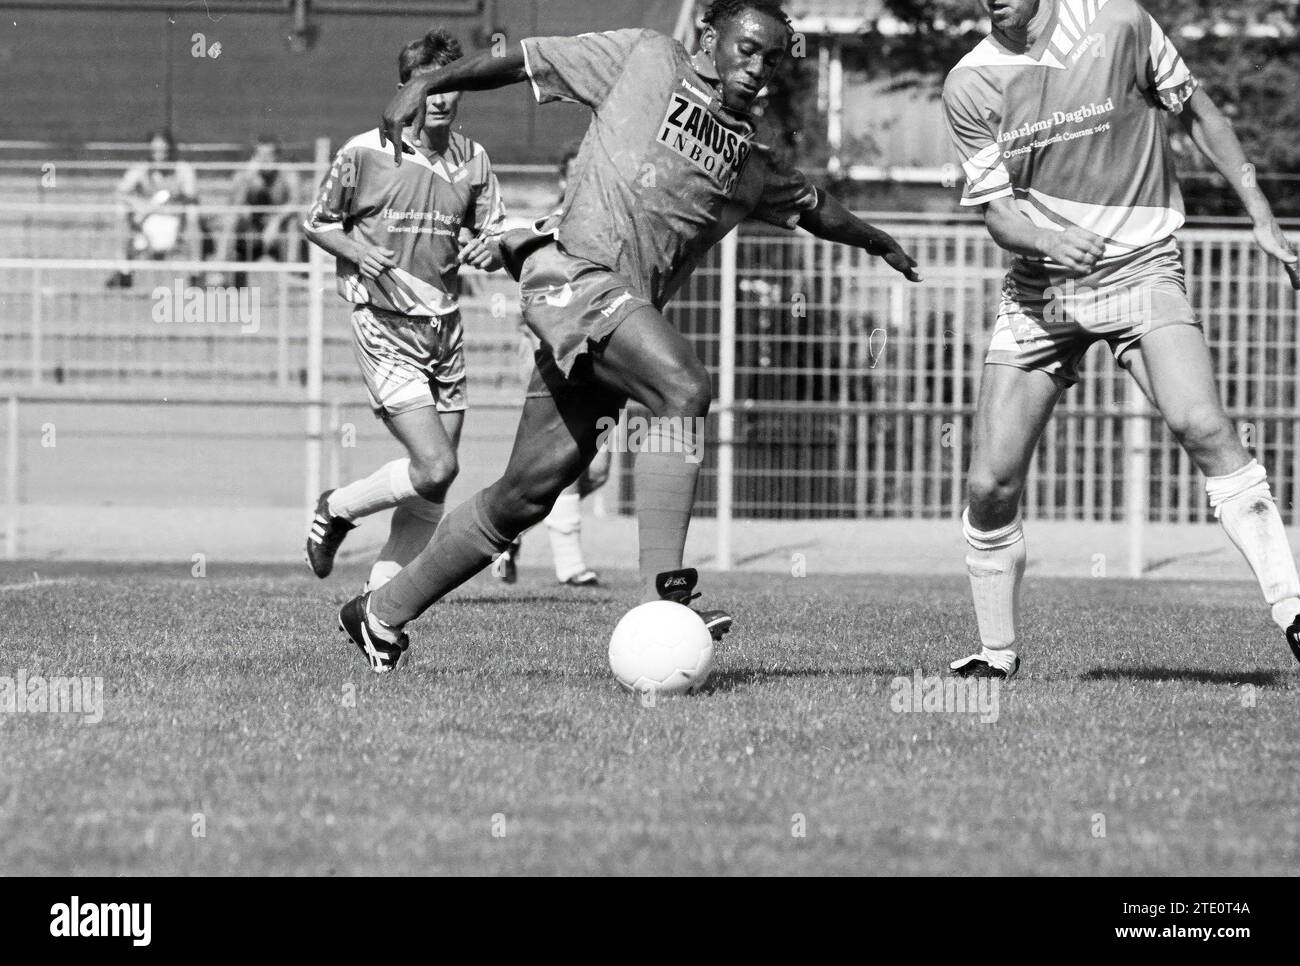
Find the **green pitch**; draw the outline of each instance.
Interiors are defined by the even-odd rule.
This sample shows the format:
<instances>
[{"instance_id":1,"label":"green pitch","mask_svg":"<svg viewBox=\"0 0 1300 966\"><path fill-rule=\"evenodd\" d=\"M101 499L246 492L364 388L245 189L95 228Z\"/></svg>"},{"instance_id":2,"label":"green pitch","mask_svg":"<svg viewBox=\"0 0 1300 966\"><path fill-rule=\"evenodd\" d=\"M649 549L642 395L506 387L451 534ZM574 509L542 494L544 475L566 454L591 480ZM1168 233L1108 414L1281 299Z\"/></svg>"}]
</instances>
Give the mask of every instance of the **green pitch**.
<instances>
[{"instance_id":1,"label":"green pitch","mask_svg":"<svg viewBox=\"0 0 1300 966\"><path fill-rule=\"evenodd\" d=\"M722 647L708 694L644 705L616 688L605 665L607 634L636 594L631 574L614 575L614 589L586 593L555 588L541 571L526 571L513 589L476 580L413 627L412 662L398 674L377 679L334 627L334 611L362 575L350 569L321 585L302 569L211 565L202 579L185 563L144 568L50 565L0 565L0 676L102 676L103 721L33 711L0 713L0 870L9 874L523 873L1292 874L1300 862L1296 803L1300 787L1300 673L1249 584L1028 580L1024 671L996 693L996 714L942 709L944 698L927 683L912 704L905 691L971 648L973 619L962 580L704 575L705 600L735 609L737 629Z\"/></svg>"}]
</instances>

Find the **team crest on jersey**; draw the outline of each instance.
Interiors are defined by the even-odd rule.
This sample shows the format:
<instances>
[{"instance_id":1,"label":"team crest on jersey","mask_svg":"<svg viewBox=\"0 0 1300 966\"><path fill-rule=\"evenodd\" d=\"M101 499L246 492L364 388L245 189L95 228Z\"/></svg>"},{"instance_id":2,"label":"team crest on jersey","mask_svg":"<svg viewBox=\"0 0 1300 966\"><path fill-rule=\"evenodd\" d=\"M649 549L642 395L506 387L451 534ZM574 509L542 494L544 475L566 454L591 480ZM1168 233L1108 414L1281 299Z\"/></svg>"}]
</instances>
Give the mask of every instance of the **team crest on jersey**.
<instances>
[{"instance_id":1,"label":"team crest on jersey","mask_svg":"<svg viewBox=\"0 0 1300 966\"><path fill-rule=\"evenodd\" d=\"M706 107L684 93L675 92L670 95L668 107L657 137L658 141L677 153L711 176L724 193L731 194L752 148L749 137L725 127Z\"/></svg>"}]
</instances>

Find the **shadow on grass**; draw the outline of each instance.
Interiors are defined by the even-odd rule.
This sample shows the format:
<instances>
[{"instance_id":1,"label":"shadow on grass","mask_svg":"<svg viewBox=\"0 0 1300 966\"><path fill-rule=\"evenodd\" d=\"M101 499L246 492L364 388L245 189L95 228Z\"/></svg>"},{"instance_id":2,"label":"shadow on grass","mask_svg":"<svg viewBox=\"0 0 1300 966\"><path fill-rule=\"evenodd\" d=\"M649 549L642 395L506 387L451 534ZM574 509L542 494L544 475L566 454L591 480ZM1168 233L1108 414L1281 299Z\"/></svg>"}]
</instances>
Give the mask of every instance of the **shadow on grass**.
<instances>
[{"instance_id":1,"label":"shadow on grass","mask_svg":"<svg viewBox=\"0 0 1300 966\"><path fill-rule=\"evenodd\" d=\"M434 605L439 608L464 605L501 604L539 604L562 605L567 608L575 605L585 607L604 607L615 601L614 596L589 596L585 593L567 596L567 591L561 589L551 593L524 595L515 595L506 591L493 595L468 595L448 597Z\"/></svg>"},{"instance_id":2,"label":"shadow on grass","mask_svg":"<svg viewBox=\"0 0 1300 966\"><path fill-rule=\"evenodd\" d=\"M731 668L713 672L701 693L712 693L716 691L728 691L744 686L760 685L787 679L816 678L844 678L897 677L899 672L896 668L876 667L843 667L839 668L773 668L767 669L745 668Z\"/></svg>"},{"instance_id":3,"label":"shadow on grass","mask_svg":"<svg viewBox=\"0 0 1300 966\"><path fill-rule=\"evenodd\" d=\"M1257 686L1277 686L1282 684L1284 675L1277 671L1226 671L1195 669L1152 667L1137 667L1133 668L1096 668L1081 675L1082 680L1091 681L1112 680L1163 681L1186 681L1208 684L1247 684Z\"/></svg>"}]
</instances>

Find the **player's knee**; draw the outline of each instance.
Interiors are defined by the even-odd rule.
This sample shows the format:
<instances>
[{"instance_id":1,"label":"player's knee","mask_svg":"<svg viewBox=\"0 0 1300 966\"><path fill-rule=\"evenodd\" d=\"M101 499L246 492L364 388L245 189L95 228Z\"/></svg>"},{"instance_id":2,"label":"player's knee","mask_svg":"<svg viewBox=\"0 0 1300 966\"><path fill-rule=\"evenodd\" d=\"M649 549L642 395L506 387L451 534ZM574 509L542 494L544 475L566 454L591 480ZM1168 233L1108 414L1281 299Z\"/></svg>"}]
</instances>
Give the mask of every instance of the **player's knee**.
<instances>
[{"instance_id":1,"label":"player's knee","mask_svg":"<svg viewBox=\"0 0 1300 966\"><path fill-rule=\"evenodd\" d=\"M662 411L653 415L661 416L700 417L707 415L712 401L712 386L710 377L703 365L699 364L673 372L667 379L663 392Z\"/></svg>"},{"instance_id":2,"label":"player's knee","mask_svg":"<svg viewBox=\"0 0 1300 966\"><path fill-rule=\"evenodd\" d=\"M1000 474L992 471L972 469L968 479L968 496L971 507L980 517L997 516L1009 508L1013 511L1019 502L1023 488L1023 479L1007 474Z\"/></svg>"},{"instance_id":3,"label":"player's knee","mask_svg":"<svg viewBox=\"0 0 1300 966\"><path fill-rule=\"evenodd\" d=\"M1231 423L1221 409L1214 405L1193 406L1178 413L1167 415L1167 421L1171 431L1184 447L1193 451L1207 451L1232 443L1235 436Z\"/></svg>"},{"instance_id":4,"label":"player's knee","mask_svg":"<svg viewBox=\"0 0 1300 966\"><path fill-rule=\"evenodd\" d=\"M562 465L558 463L545 467L534 467L530 472L515 472L509 467L504 477L493 486L492 502L511 523L521 531L539 523L546 517L559 495L571 482Z\"/></svg>"},{"instance_id":5,"label":"player's knee","mask_svg":"<svg viewBox=\"0 0 1300 966\"><path fill-rule=\"evenodd\" d=\"M419 460L412 460L410 472L412 485L420 496L435 503L443 500L448 489L454 481L460 469L455 454L446 454Z\"/></svg>"}]
</instances>

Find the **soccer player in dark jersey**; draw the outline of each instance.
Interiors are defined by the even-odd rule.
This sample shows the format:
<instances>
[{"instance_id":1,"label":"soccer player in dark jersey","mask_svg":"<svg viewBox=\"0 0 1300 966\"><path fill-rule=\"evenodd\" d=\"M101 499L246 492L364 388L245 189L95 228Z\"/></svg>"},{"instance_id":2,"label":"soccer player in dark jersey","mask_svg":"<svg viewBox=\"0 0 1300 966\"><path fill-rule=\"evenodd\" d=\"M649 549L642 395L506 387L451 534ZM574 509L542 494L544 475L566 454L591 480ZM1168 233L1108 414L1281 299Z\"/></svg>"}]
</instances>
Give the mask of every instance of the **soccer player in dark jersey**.
<instances>
[{"instance_id":1,"label":"soccer player in dark jersey","mask_svg":"<svg viewBox=\"0 0 1300 966\"><path fill-rule=\"evenodd\" d=\"M1027 558L1019 508L1029 462L1057 399L1079 378L1078 365L1090 346L1102 339L1162 414L1176 437L1207 479L1208 498L1218 518L1257 576L1273 618L1300 659L1300 578L1262 466L1249 456L1221 405L1206 340L1188 299L1175 233L1183 223L1183 207L1163 120L1175 114L1192 140L1231 184L1254 222L1257 245L1293 273L1297 263L1229 123L1196 80L1163 30L1135 0L985 0L994 30L951 71L942 96L947 122L966 174L963 204L981 208L994 241L1015 255L1004 289L981 386L969 474L969 507L963 519L981 650L951 664L956 674L1010 678L1021 665L1016 648L1019 590Z\"/></svg>"},{"instance_id":2,"label":"soccer player in dark jersey","mask_svg":"<svg viewBox=\"0 0 1300 966\"><path fill-rule=\"evenodd\" d=\"M361 518L393 508L389 538L369 573L368 590L381 586L424 549L442 516L444 497L457 472L457 450L467 404L462 327L458 304L460 266L466 264L488 270L500 268L498 241L505 215L498 183L483 146L452 129L457 115L458 94L430 95L428 109L419 126L397 135L414 155L406 166L395 168L375 129L352 138L340 150L304 226L310 240L338 258L338 292L353 305L353 346L374 411L408 452L368 476L320 495L306 543L306 558L318 578L330 575L340 543ZM399 77L404 84L463 55L458 40L439 29L406 46L399 55ZM474 236L462 246L461 233Z\"/></svg>"},{"instance_id":3,"label":"soccer player in dark jersey","mask_svg":"<svg viewBox=\"0 0 1300 966\"><path fill-rule=\"evenodd\" d=\"M581 534L582 526L581 501L607 483L611 466L611 454L608 446L602 446L584 472L559 495L544 522L550 542L555 574L558 582L575 587L600 587L598 574L586 565L582 547ZM505 583L514 583L517 578L517 559L521 552L522 534L493 561L491 569L493 576ZM566 146L559 165L559 196L554 211L561 211L571 169L577 158L580 143L575 141ZM540 346L539 340L520 318L522 343L521 363L527 361L523 376L525 384L530 380L534 364L534 354Z\"/></svg>"},{"instance_id":4,"label":"soccer player in dark jersey","mask_svg":"<svg viewBox=\"0 0 1300 966\"><path fill-rule=\"evenodd\" d=\"M713 398L709 374L685 338L661 314L665 305L710 248L744 219L753 218L863 249L916 282L915 262L888 234L861 221L756 141L749 110L788 51L791 24L775 0L717 0L707 11L698 55L656 31L638 29L526 40L503 57L487 52L457 62L401 91L385 111L383 128L394 136L394 161L404 153L397 132L421 110L426 91L480 90L527 82L539 102L563 100L586 105L593 113L561 211L538 227L502 242L507 267L520 278L524 318L542 345L512 454L502 478L447 515L427 549L382 589L344 605L340 623L362 650L379 650L394 667L408 642L402 628L440 598L484 568L515 536L545 517L560 493L581 474L597 450L602 420L612 421L629 398L653 414L634 468L639 529L639 562L647 593L682 602L692 599L696 572L680 568L699 468L699 426ZM725 611L702 614L716 637L732 623Z\"/></svg>"}]
</instances>

